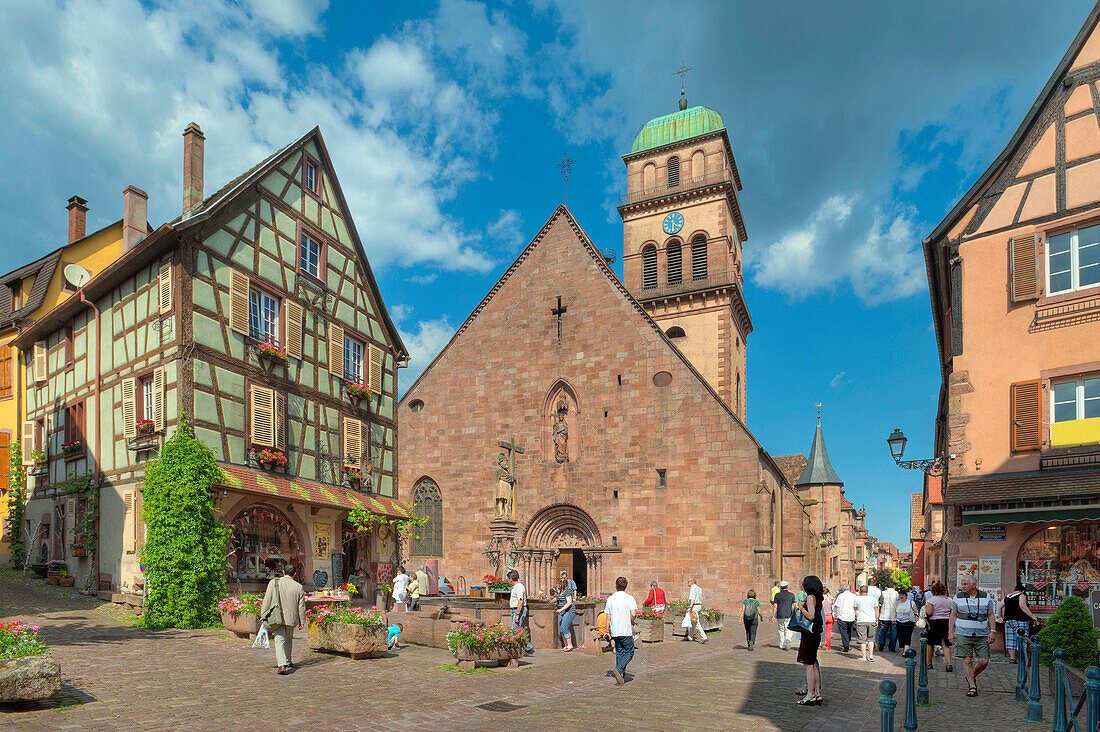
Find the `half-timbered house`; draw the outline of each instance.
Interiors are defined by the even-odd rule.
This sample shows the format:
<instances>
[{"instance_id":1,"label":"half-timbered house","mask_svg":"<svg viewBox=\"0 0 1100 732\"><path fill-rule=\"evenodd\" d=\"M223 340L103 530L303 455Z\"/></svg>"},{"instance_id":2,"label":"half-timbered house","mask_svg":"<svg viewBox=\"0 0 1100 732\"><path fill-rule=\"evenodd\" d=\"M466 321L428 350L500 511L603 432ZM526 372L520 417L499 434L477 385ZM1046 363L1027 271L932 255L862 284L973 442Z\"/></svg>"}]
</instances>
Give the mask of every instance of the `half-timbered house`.
<instances>
[{"instance_id":1,"label":"half-timbered house","mask_svg":"<svg viewBox=\"0 0 1100 732\"><path fill-rule=\"evenodd\" d=\"M130 245L121 257L19 336L18 347L34 350L27 379L27 411L21 434L31 490L27 514L32 522L67 517L48 550L50 558L66 559L80 581L94 575L101 591L112 591L138 575L143 536L142 499L144 468L182 417L187 419L224 469L224 482L217 486L221 515L233 528L232 552L226 561L231 580L254 586L270 577L272 564L296 563L306 586L331 586L356 568L373 577L383 575L397 550L392 536L352 536L345 518L352 507L398 517L411 513L397 501L395 407L397 372L408 355L385 307L319 129L310 131L208 197L202 197L204 135L194 122L185 130L183 215ZM81 529L88 502L70 489L88 481L98 486L98 551L75 557L73 547L89 544Z\"/></svg>"}]
</instances>

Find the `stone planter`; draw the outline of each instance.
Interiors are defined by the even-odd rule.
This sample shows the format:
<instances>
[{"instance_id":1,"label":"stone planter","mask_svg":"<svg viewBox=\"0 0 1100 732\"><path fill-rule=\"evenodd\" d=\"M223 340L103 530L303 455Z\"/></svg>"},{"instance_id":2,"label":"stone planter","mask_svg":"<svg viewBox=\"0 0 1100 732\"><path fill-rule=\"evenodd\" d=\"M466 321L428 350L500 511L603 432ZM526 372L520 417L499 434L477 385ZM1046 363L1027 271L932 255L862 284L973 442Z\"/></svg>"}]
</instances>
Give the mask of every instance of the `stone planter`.
<instances>
[{"instance_id":1,"label":"stone planter","mask_svg":"<svg viewBox=\"0 0 1100 732\"><path fill-rule=\"evenodd\" d=\"M60 576L56 584L62 587L73 587L75 584L75 576L71 575L65 576Z\"/></svg>"},{"instance_id":2,"label":"stone planter","mask_svg":"<svg viewBox=\"0 0 1100 732\"><path fill-rule=\"evenodd\" d=\"M524 653L524 644L517 644L511 647L501 646L495 646L486 650L471 647L463 642L459 642L454 654L460 669L467 670L474 669L478 661L485 661L496 662L496 666L518 668L519 664L519 659Z\"/></svg>"},{"instance_id":3,"label":"stone planter","mask_svg":"<svg viewBox=\"0 0 1100 732\"><path fill-rule=\"evenodd\" d=\"M636 627L640 635L641 642L652 643L663 642L665 633L665 623L663 618L641 618L636 621Z\"/></svg>"},{"instance_id":4,"label":"stone planter","mask_svg":"<svg viewBox=\"0 0 1100 732\"><path fill-rule=\"evenodd\" d=\"M332 623L324 627L318 623L309 623L309 648L315 650L324 650L347 653L355 660L374 657L376 653L384 652L387 648L387 629L386 625L368 626L346 623Z\"/></svg>"},{"instance_id":5,"label":"stone planter","mask_svg":"<svg viewBox=\"0 0 1100 732\"><path fill-rule=\"evenodd\" d=\"M241 612L237 613L221 612L221 622L225 628L239 637L246 639L258 633L261 624L257 613L249 613Z\"/></svg>"},{"instance_id":6,"label":"stone planter","mask_svg":"<svg viewBox=\"0 0 1100 732\"><path fill-rule=\"evenodd\" d=\"M61 577L60 572L54 571L47 571L47 580L49 584L57 586Z\"/></svg>"},{"instance_id":7,"label":"stone planter","mask_svg":"<svg viewBox=\"0 0 1100 732\"><path fill-rule=\"evenodd\" d=\"M60 687L60 665L49 653L40 655L0 660L0 703L9 702L36 701L48 698L56 693Z\"/></svg>"},{"instance_id":8,"label":"stone planter","mask_svg":"<svg viewBox=\"0 0 1100 732\"><path fill-rule=\"evenodd\" d=\"M716 619L710 619L700 616L700 624L704 632L708 633L722 630L724 615ZM688 630L682 627L683 615L677 615L674 619L670 621L673 625L673 634L681 637L686 636Z\"/></svg>"}]
</instances>

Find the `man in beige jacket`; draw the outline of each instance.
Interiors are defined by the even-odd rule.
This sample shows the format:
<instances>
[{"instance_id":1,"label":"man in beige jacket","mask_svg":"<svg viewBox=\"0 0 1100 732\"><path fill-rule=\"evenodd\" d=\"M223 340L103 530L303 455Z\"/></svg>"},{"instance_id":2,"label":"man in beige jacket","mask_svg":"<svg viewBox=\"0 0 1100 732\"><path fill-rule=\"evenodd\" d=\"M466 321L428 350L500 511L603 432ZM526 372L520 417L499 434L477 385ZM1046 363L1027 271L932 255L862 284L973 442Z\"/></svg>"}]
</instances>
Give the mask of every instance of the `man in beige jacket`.
<instances>
[{"instance_id":1,"label":"man in beige jacket","mask_svg":"<svg viewBox=\"0 0 1100 732\"><path fill-rule=\"evenodd\" d=\"M278 667L277 674L286 675L292 665L293 636L295 628L302 629L305 618L305 604L303 586L294 579L296 567L288 564L283 571L270 581L265 593L260 615L261 619L267 617L268 613L277 603L281 608L282 625L267 625L274 638L276 656Z\"/></svg>"}]
</instances>

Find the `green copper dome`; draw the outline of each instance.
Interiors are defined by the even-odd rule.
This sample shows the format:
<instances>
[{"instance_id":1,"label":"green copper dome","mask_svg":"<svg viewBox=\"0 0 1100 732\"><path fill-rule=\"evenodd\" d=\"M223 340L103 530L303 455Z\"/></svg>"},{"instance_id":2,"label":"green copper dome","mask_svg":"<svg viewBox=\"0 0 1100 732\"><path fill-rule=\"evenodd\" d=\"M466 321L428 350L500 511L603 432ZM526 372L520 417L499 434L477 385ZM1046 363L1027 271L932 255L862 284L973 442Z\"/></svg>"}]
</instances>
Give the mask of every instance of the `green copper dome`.
<instances>
[{"instance_id":1,"label":"green copper dome","mask_svg":"<svg viewBox=\"0 0 1100 732\"><path fill-rule=\"evenodd\" d=\"M679 111L656 118L645 124L634 139L631 154L685 140L724 128L723 120L718 112L702 106L696 106L685 110Z\"/></svg>"}]
</instances>

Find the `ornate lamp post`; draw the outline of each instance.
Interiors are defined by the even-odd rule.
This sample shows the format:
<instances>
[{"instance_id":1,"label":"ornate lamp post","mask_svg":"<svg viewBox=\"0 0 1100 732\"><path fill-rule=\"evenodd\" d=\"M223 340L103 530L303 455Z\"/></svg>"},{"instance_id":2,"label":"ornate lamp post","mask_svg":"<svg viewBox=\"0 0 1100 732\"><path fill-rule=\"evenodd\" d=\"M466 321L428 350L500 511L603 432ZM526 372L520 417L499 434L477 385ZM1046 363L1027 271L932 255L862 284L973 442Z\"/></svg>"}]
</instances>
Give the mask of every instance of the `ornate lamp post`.
<instances>
[{"instance_id":1,"label":"ornate lamp post","mask_svg":"<svg viewBox=\"0 0 1100 732\"><path fill-rule=\"evenodd\" d=\"M942 454L930 459L916 460L901 460L908 440L900 429L896 428L887 439L891 454L898 466L907 469L919 469L931 476L936 476L942 474L946 465L947 456Z\"/></svg>"}]
</instances>

